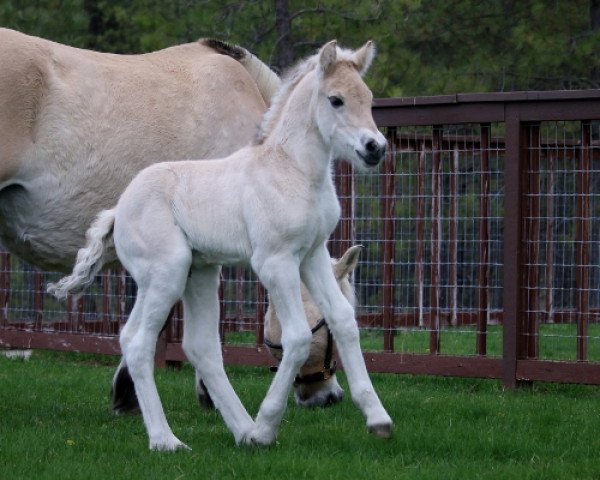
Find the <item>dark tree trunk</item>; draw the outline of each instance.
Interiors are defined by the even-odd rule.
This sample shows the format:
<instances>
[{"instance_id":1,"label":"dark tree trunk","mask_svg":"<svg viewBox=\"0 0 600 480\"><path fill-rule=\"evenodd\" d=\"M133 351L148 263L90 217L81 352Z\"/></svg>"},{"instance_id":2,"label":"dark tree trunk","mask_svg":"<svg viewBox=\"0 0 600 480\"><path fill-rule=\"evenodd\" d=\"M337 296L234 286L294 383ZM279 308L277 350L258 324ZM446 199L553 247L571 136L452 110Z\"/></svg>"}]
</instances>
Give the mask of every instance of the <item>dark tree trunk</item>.
<instances>
[{"instance_id":1,"label":"dark tree trunk","mask_svg":"<svg viewBox=\"0 0 600 480\"><path fill-rule=\"evenodd\" d=\"M590 0L590 26L593 33L600 29L600 0ZM600 67L594 66L591 73L592 80L596 85L600 84Z\"/></svg>"},{"instance_id":2,"label":"dark tree trunk","mask_svg":"<svg viewBox=\"0 0 600 480\"><path fill-rule=\"evenodd\" d=\"M276 66L282 71L291 65L294 61L294 49L291 36L291 19L288 0L275 0L276 28L278 36L277 43L277 55Z\"/></svg>"}]
</instances>

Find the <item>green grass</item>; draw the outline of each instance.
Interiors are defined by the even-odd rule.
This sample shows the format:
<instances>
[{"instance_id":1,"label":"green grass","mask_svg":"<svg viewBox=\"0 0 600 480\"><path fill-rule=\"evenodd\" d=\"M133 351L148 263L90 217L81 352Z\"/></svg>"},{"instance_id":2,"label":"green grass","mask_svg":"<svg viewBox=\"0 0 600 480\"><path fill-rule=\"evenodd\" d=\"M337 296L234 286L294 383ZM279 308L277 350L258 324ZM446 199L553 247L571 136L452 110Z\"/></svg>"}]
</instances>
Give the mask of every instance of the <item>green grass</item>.
<instances>
[{"instance_id":1,"label":"green grass","mask_svg":"<svg viewBox=\"0 0 600 480\"><path fill-rule=\"evenodd\" d=\"M30 361L0 359L0 479L222 479L231 478L254 479L362 479L473 479L478 478L501 479L583 479L600 477L600 415L600 388L540 383L515 391L503 391L498 381L398 375L372 375L374 384L395 422L395 432L391 441L369 437L361 415L348 399L333 408L313 410L298 409L290 400L276 446L254 449L237 447L218 414L198 409L192 389L193 371L187 366L180 371L159 370L156 376L166 413L175 433L194 450L171 453L149 452L142 418L131 416L114 417L109 410L108 389L117 358L35 351ZM231 381L251 414L255 415L272 377L266 368L228 367Z\"/></svg>"},{"instance_id":2,"label":"green grass","mask_svg":"<svg viewBox=\"0 0 600 480\"><path fill-rule=\"evenodd\" d=\"M577 324L541 324L540 329L540 339L539 358L546 360L577 360ZM445 355L476 355L476 329L472 326L443 327L440 332L440 343L441 353ZM396 329L394 339L394 351L398 353L429 353L429 331L418 328ZM383 351L384 337L383 329L362 329L361 334L361 346L364 351ZM502 327L497 325L489 325L487 329L487 356L502 357ZM588 324L588 361L600 362L600 324ZM232 332L227 334L227 343L242 345L255 344L255 332Z\"/></svg>"}]
</instances>

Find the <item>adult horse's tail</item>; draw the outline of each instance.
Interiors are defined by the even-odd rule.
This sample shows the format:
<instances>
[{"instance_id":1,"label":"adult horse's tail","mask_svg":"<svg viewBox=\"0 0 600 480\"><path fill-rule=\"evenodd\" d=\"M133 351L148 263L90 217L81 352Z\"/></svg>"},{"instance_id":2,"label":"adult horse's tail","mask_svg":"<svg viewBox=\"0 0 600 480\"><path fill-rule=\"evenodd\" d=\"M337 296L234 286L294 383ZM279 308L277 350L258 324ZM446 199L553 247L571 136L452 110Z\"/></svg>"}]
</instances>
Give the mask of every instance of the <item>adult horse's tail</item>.
<instances>
[{"instance_id":1,"label":"adult horse's tail","mask_svg":"<svg viewBox=\"0 0 600 480\"><path fill-rule=\"evenodd\" d=\"M206 46L220 53L231 57L240 62L253 78L266 104L270 105L275 92L279 89L281 82L279 76L263 62L250 52L244 48L238 45L234 45L215 39L205 39L200 41Z\"/></svg>"},{"instance_id":2,"label":"adult horse's tail","mask_svg":"<svg viewBox=\"0 0 600 480\"><path fill-rule=\"evenodd\" d=\"M77 256L75 265L71 274L61 279L56 283L52 283L48 284L47 291L57 298L65 298L70 294L78 294L83 292L87 287L93 283L95 276L99 273L106 261L115 255L110 252L114 249L113 234L113 229L115 217L115 209L101 211L86 233L87 242L85 247L79 250Z\"/></svg>"}]
</instances>

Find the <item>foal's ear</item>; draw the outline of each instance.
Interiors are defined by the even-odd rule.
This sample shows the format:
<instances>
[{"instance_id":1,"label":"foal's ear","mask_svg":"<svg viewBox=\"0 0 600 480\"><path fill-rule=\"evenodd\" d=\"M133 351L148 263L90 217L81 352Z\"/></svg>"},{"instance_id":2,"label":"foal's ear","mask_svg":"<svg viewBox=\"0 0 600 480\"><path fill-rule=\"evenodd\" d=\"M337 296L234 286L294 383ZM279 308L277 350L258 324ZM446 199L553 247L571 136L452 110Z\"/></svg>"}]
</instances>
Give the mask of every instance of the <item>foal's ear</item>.
<instances>
[{"instance_id":1,"label":"foal's ear","mask_svg":"<svg viewBox=\"0 0 600 480\"><path fill-rule=\"evenodd\" d=\"M319 63L323 73L325 74L329 73L335 64L337 57L337 40L332 40L326 44L322 47L319 53Z\"/></svg>"},{"instance_id":2,"label":"foal's ear","mask_svg":"<svg viewBox=\"0 0 600 480\"><path fill-rule=\"evenodd\" d=\"M361 75L365 75L369 68L374 58L376 51L375 45L373 41L369 40L365 45L355 52L355 60L358 70Z\"/></svg>"},{"instance_id":3,"label":"foal's ear","mask_svg":"<svg viewBox=\"0 0 600 480\"><path fill-rule=\"evenodd\" d=\"M360 258L363 247L362 245L356 245L349 248L344 254L342 258L337 261L334 266L334 273L337 280L340 280L351 273L356 267Z\"/></svg>"}]
</instances>

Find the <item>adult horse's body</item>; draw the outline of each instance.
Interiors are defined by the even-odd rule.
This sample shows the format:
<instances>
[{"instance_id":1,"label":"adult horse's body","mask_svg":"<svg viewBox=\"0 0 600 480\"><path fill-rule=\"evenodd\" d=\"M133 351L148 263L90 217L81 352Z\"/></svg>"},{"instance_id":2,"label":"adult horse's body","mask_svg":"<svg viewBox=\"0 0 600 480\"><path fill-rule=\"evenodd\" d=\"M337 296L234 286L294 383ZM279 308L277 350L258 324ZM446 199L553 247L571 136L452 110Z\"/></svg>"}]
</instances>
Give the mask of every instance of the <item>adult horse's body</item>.
<instances>
[{"instance_id":1,"label":"adult horse's body","mask_svg":"<svg viewBox=\"0 0 600 480\"><path fill-rule=\"evenodd\" d=\"M242 48L211 40L203 40L143 55L113 55L83 50L0 28L0 242L11 251L30 263L49 270L69 270L86 231L98 211L113 206L130 180L146 166L166 159L205 158L224 156L252 142L267 106L281 81L262 62ZM138 403L124 363L116 373L113 388L113 407L117 412L137 410ZM201 399L204 391L198 378L196 388Z\"/></svg>"},{"instance_id":2,"label":"adult horse's body","mask_svg":"<svg viewBox=\"0 0 600 480\"><path fill-rule=\"evenodd\" d=\"M166 162L146 168L130 183L114 209L101 212L87 234L89 243L79 252L73 273L48 289L60 298L86 287L102 267L106 251L113 249L138 285L137 301L119 339L134 383L152 449L171 450L184 446L168 426L153 378L153 358L157 337L174 302L182 296L185 314L183 347L188 358L200 374L215 404L238 443L269 444L275 440L294 378L310 352L311 334L303 310L300 285L303 281L333 333L346 372L352 397L366 417L368 429L379 436L390 436L392 423L373 388L360 350L359 333L351 303L342 294L332 270L326 243L339 218L340 210L331 175L333 159L344 158L361 170L376 166L384 157L386 140L376 127L371 114L372 94L361 78L373 59L374 47L370 42L356 52L340 49L331 41L316 55L299 64L279 90L263 121L258 143L221 160ZM225 375L218 333L218 284L221 264L248 261L268 291L282 327L283 358L255 421L248 415Z\"/></svg>"},{"instance_id":3,"label":"adult horse's body","mask_svg":"<svg viewBox=\"0 0 600 480\"><path fill-rule=\"evenodd\" d=\"M147 165L166 160L214 158L226 155L251 142L272 95L280 83L276 75L255 57L242 48L206 40L177 46L144 55L115 55L82 50L0 28L0 243L28 262L45 269L67 271L72 265L78 250L85 241L84 233L98 212L113 205L132 178Z\"/></svg>"}]
</instances>

